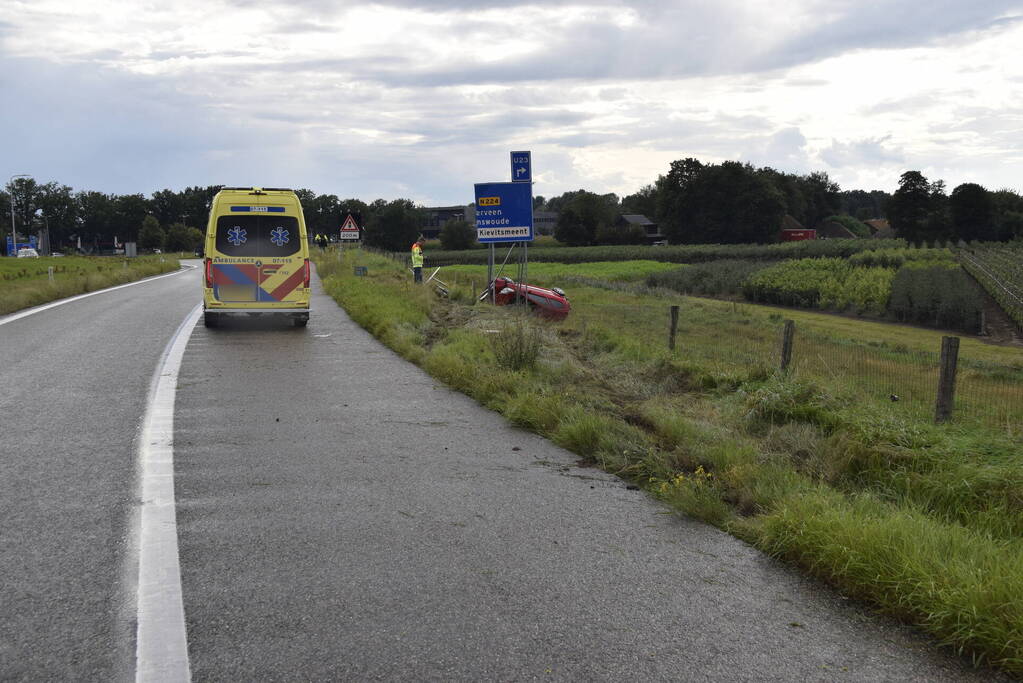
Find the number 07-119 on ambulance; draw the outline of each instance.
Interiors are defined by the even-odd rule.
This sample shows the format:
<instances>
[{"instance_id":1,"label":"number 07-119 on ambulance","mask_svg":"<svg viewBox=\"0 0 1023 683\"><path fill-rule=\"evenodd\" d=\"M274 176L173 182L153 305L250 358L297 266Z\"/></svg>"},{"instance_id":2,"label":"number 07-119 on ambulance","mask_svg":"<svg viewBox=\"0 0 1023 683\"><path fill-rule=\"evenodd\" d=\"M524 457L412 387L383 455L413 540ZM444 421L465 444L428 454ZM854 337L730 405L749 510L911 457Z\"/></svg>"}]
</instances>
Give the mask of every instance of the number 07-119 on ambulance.
<instances>
[{"instance_id":1,"label":"number 07-119 on ambulance","mask_svg":"<svg viewBox=\"0 0 1023 683\"><path fill-rule=\"evenodd\" d=\"M300 202L294 191L278 188L224 188L213 198L205 240L204 281L204 322L207 327L214 327L226 316L273 314L290 317L296 326L305 326L309 320L310 266L306 227Z\"/></svg>"}]
</instances>

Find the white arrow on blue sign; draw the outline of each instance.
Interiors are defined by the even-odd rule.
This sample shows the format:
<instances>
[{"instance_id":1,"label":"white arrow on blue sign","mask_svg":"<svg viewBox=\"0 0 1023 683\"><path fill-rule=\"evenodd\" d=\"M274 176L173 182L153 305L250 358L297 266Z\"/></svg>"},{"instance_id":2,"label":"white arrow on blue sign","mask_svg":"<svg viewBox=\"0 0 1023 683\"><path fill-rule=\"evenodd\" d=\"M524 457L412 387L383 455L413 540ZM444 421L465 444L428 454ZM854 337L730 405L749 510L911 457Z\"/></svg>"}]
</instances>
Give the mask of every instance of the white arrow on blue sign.
<instances>
[{"instance_id":1,"label":"white arrow on blue sign","mask_svg":"<svg viewBox=\"0 0 1023 683\"><path fill-rule=\"evenodd\" d=\"M532 183L531 172L531 151L513 151L510 153L511 161L511 178L512 182Z\"/></svg>"}]
</instances>

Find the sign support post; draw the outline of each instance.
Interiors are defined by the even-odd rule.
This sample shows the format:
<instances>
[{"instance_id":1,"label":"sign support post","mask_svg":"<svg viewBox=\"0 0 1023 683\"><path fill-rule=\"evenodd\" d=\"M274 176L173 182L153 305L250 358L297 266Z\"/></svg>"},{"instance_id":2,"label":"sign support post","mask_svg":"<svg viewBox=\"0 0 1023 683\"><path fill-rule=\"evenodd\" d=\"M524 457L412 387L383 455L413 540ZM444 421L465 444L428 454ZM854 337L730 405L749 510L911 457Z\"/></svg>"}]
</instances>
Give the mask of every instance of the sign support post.
<instances>
[{"instance_id":1,"label":"sign support post","mask_svg":"<svg viewBox=\"0 0 1023 683\"><path fill-rule=\"evenodd\" d=\"M521 242L523 247L518 274L519 281L524 284L527 277L528 259L528 243L534 239L531 151L512 151L510 155L511 167L511 182L497 183L475 183L476 229L478 242L488 244L488 290L492 302L496 304L496 293L494 285L495 243Z\"/></svg>"},{"instance_id":2,"label":"sign support post","mask_svg":"<svg viewBox=\"0 0 1023 683\"><path fill-rule=\"evenodd\" d=\"M488 274L487 278L488 286L488 295L493 305L496 301L496 293L493 286L494 280L495 248L494 244L492 243L488 245Z\"/></svg>"}]
</instances>

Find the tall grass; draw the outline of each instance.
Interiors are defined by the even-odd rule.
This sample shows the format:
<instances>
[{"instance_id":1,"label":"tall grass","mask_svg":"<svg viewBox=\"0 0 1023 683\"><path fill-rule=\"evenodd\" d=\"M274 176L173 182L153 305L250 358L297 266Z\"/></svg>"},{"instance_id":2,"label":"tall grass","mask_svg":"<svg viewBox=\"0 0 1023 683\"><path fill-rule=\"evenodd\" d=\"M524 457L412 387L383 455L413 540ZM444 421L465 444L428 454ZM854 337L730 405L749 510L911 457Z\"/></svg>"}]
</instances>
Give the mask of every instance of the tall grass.
<instances>
[{"instance_id":1,"label":"tall grass","mask_svg":"<svg viewBox=\"0 0 1023 683\"><path fill-rule=\"evenodd\" d=\"M562 324L531 321L543 341L533 363L512 368L497 359L490 332L516 322L513 310L453 302L408 284L409 276L386 258L355 256L370 269L368 278L354 278L349 266L321 269L327 287L363 325L443 381L609 471L625 476L677 509L717 525L827 581L843 591L922 628L957 651L1015 674L1023 674L1023 455L1016 436L968 422L936 427L899 404L868 398L840 376L774 372L771 367L777 332L748 306L675 298L683 307L679 348L671 353L662 342L667 320L643 312L665 308L666 299L582 286L572 292L573 312ZM876 325L837 319L815 323L837 336L850 329L849 338L826 343L863 345L862 335ZM899 360L899 348L876 346L873 353Z\"/></svg>"},{"instance_id":2,"label":"tall grass","mask_svg":"<svg viewBox=\"0 0 1023 683\"><path fill-rule=\"evenodd\" d=\"M50 257L34 259L0 258L0 314L5 314L60 299L176 270L180 267L178 260L171 257L144 256L128 259L113 257ZM54 280L49 280L49 267L54 267Z\"/></svg>"}]
</instances>

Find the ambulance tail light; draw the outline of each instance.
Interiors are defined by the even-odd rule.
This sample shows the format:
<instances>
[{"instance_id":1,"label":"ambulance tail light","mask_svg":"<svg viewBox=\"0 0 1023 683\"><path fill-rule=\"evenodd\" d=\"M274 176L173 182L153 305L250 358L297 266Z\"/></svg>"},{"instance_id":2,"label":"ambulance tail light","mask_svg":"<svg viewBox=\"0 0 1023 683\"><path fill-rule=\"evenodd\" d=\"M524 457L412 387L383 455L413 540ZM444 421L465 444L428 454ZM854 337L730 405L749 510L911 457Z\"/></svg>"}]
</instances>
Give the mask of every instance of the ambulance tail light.
<instances>
[{"instance_id":1,"label":"ambulance tail light","mask_svg":"<svg viewBox=\"0 0 1023 683\"><path fill-rule=\"evenodd\" d=\"M309 289L310 283L311 274L310 265L310 261L307 257L304 261L304 287Z\"/></svg>"},{"instance_id":2,"label":"ambulance tail light","mask_svg":"<svg viewBox=\"0 0 1023 683\"><path fill-rule=\"evenodd\" d=\"M206 258L204 267L205 281L205 285L208 289L213 287L212 269L212 261L210 258Z\"/></svg>"}]
</instances>

